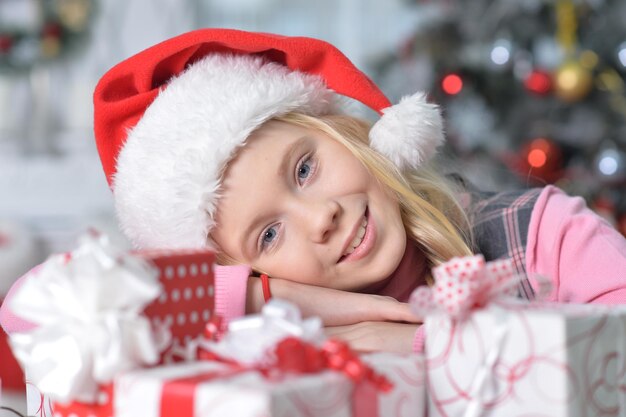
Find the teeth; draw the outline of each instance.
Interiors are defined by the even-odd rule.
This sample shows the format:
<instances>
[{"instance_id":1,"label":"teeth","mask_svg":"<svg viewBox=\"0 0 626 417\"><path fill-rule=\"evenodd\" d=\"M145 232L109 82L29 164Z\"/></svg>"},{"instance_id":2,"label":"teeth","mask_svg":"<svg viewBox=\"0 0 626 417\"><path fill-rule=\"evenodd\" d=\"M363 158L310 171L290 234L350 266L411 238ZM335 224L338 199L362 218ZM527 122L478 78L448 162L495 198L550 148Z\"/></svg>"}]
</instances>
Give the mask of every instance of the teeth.
<instances>
[{"instance_id":1,"label":"teeth","mask_svg":"<svg viewBox=\"0 0 626 417\"><path fill-rule=\"evenodd\" d=\"M354 250L357 247L361 244L363 237L365 234L367 223L367 219L363 218L361 225L354 239L351 243L345 254L346 255L351 254Z\"/></svg>"}]
</instances>

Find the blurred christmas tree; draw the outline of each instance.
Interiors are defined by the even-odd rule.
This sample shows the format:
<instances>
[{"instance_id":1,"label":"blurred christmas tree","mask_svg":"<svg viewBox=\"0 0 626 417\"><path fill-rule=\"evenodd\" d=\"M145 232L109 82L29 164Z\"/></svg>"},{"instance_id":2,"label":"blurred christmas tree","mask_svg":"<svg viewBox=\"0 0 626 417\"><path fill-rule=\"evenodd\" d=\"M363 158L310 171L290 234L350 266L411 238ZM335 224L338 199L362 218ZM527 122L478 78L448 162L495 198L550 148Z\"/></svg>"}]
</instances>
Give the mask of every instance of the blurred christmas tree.
<instances>
[{"instance_id":1,"label":"blurred christmas tree","mask_svg":"<svg viewBox=\"0 0 626 417\"><path fill-rule=\"evenodd\" d=\"M0 0L0 72L21 72L35 66L55 59L67 53L84 40L92 12L93 6L93 0Z\"/></svg>"},{"instance_id":2,"label":"blurred christmas tree","mask_svg":"<svg viewBox=\"0 0 626 417\"><path fill-rule=\"evenodd\" d=\"M82 51L87 44L94 16L95 0L0 0L0 76L2 83L2 93L13 98L0 97L0 105L4 119L0 123L0 147L12 150L16 149L24 155L39 154L58 154L57 137L62 128L59 115L62 111L59 105L63 100L54 96L59 93L58 79L53 74L61 71L59 66L51 65L69 58L77 52Z\"/></svg>"},{"instance_id":3,"label":"blurred christmas tree","mask_svg":"<svg viewBox=\"0 0 626 417\"><path fill-rule=\"evenodd\" d=\"M585 197L589 205L614 224L626 235L626 90L624 84L626 66L626 1L617 0L449 0L417 3L423 20L418 29L398 51L377 60L374 71L376 80L396 102L402 94L419 89L430 91L433 101L441 103L446 118L448 145L461 166L453 167L484 189L501 189L537 186L553 183L570 193Z\"/></svg>"}]
</instances>

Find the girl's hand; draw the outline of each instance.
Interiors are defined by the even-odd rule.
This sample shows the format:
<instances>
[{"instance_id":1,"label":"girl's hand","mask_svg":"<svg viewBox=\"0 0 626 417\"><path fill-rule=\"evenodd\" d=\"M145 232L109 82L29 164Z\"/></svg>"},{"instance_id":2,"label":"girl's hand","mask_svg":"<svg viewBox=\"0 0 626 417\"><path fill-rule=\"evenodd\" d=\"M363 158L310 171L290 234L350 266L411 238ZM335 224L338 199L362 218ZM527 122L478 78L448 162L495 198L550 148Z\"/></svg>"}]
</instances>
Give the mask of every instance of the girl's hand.
<instances>
[{"instance_id":1,"label":"girl's hand","mask_svg":"<svg viewBox=\"0 0 626 417\"><path fill-rule=\"evenodd\" d=\"M326 335L330 337L337 338L346 342L355 350L359 352L385 351L395 353L411 353L416 330L420 326L414 324L387 322L362 322L360 323L344 326L328 327L325 329Z\"/></svg>"},{"instance_id":2,"label":"girl's hand","mask_svg":"<svg viewBox=\"0 0 626 417\"><path fill-rule=\"evenodd\" d=\"M338 326L356 324L362 322L381 322L385 321L417 323L422 321L413 315L410 310L408 304L399 302L391 297L377 295L356 293L302 284L295 282L279 279L270 279L271 289L273 297L282 298L292 302L300 308L303 316L320 316L325 326ZM264 303L260 279L251 276L248 286L247 313L259 312Z\"/></svg>"}]
</instances>

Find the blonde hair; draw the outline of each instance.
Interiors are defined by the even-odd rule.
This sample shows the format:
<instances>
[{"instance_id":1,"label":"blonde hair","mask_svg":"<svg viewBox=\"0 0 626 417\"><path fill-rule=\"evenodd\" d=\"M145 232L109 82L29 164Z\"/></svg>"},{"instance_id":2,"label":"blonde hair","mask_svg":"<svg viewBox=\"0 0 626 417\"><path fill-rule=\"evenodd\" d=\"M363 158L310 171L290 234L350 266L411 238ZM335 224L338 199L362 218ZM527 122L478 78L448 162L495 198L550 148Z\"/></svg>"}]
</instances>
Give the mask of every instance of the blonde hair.
<instances>
[{"instance_id":1,"label":"blonde hair","mask_svg":"<svg viewBox=\"0 0 626 417\"><path fill-rule=\"evenodd\" d=\"M472 237L468 217L456 198L458 191L454 184L428 167L421 167L410 172L401 172L392 162L369 146L368 135L370 126L368 122L347 115L329 115L318 117L309 116L298 113L290 113L273 119L283 122L320 131L343 144L361 161L381 184L394 193L400 204L402 218L408 237L416 243L424 252L431 268L440 264L455 256L464 256L471 255Z\"/></svg>"}]
</instances>

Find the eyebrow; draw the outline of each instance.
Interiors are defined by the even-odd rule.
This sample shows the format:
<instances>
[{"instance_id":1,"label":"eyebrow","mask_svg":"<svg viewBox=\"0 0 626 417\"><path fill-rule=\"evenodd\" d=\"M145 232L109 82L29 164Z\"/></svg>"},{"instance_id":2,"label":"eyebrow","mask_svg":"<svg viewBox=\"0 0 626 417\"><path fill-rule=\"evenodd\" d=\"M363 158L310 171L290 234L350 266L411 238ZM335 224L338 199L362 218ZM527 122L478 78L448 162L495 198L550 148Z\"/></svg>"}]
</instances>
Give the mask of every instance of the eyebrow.
<instances>
[{"instance_id":1,"label":"eyebrow","mask_svg":"<svg viewBox=\"0 0 626 417\"><path fill-rule=\"evenodd\" d=\"M299 150L308 144L310 139L308 136L302 136L287 146L282 155L281 161L277 170L277 178L283 178L290 171L291 163L295 154L297 154ZM259 226L259 224L265 221L263 217L257 217L246 227L240 239L240 246L243 250L244 254L250 259L255 258L257 254L256 250L257 248L257 239L254 239L254 243L253 252L249 251L250 247L247 243L252 232L256 230Z\"/></svg>"},{"instance_id":2,"label":"eyebrow","mask_svg":"<svg viewBox=\"0 0 626 417\"><path fill-rule=\"evenodd\" d=\"M278 169L277 174L278 178L283 178L286 174L290 167L290 162L295 154L305 145L309 142L309 136L302 136L288 146L285 151Z\"/></svg>"}]
</instances>

